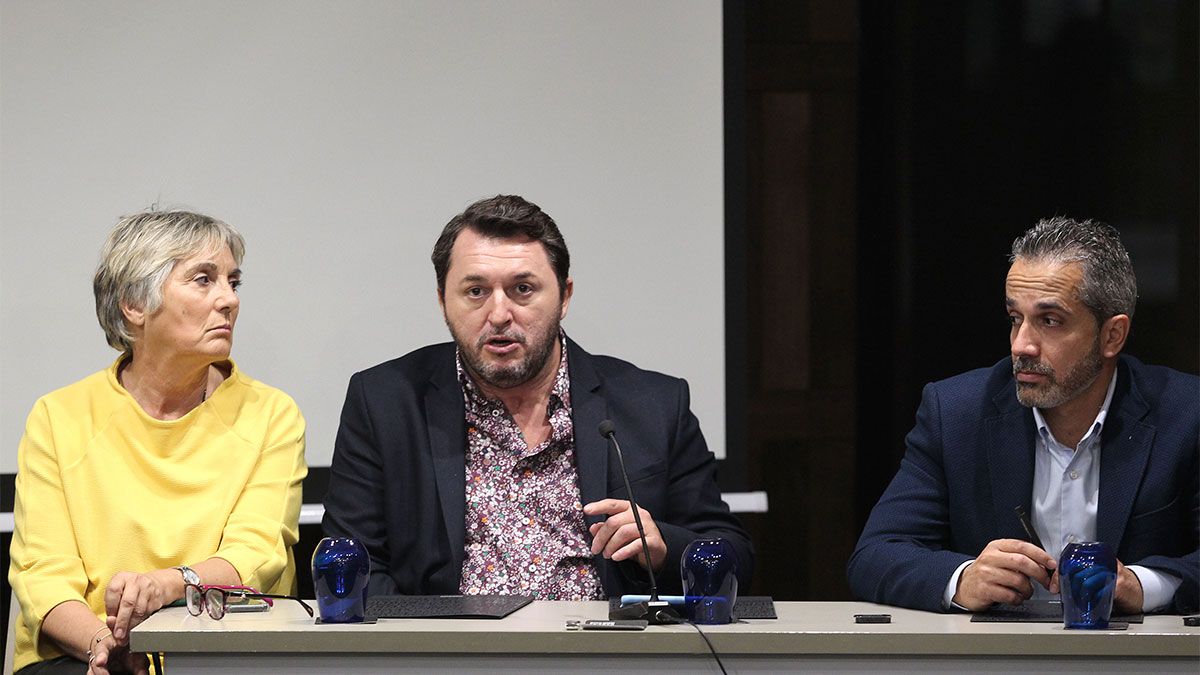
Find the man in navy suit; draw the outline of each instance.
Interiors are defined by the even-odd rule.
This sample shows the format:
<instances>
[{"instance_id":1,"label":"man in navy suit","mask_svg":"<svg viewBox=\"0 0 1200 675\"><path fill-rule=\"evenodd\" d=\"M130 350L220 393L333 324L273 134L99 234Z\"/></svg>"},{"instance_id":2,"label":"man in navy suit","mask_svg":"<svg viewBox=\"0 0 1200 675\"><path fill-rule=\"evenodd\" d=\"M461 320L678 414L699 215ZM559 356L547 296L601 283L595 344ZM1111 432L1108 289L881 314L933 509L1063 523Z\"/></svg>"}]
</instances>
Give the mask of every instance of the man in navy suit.
<instances>
[{"instance_id":1,"label":"man in navy suit","mask_svg":"<svg viewBox=\"0 0 1200 675\"><path fill-rule=\"evenodd\" d=\"M690 410L687 382L607 357L590 355L561 330L573 292L568 250L555 222L535 205L517 196L500 196L476 202L446 225L432 253L439 302L454 342L426 347L352 376L336 441L323 525L327 535L360 538L371 555L370 594L517 594L552 600L582 600L647 591L646 561L617 461L597 427L610 419L621 438L629 477L645 529L650 560L662 593L681 593L679 565L684 548L696 538L724 537L732 546L743 585L748 582L753 560L749 538L721 500L715 477L715 461Z\"/></svg>"},{"instance_id":2,"label":"man in navy suit","mask_svg":"<svg viewBox=\"0 0 1200 675\"><path fill-rule=\"evenodd\" d=\"M930 610L982 610L996 603L1018 604L1036 594L1058 593L1057 558L1068 542L1099 540L1113 544L1119 560L1114 612L1195 611L1200 601L1200 444L1200 378L1161 367L1148 366L1121 353L1129 334L1137 293L1132 266L1116 231L1105 224L1058 218L1041 221L1014 242L1005 288L1005 303L1010 321L1011 356L993 366L927 385L900 469L871 514L847 568L853 593L864 600ZM1024 508L1045 550L1029 542L1014 508Z\"/></svg>"}]
</instances>

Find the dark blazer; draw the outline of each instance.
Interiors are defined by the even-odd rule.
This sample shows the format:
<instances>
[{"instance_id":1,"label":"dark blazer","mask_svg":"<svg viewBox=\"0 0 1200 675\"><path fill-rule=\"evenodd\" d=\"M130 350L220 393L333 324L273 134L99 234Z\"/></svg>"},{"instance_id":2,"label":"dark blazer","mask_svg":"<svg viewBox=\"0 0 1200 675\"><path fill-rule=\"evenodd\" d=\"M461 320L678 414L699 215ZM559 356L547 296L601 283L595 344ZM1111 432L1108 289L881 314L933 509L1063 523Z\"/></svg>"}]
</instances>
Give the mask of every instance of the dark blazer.
<instances>
[{"instance_id":1,"label":"dark blazer","mask_svg":"<svg viewBox=\"0 0 1200 675\"><path fill-rule=\"evenodd\" d=\"M465 549L465 452L467 444L463 391L456 375L454 344L446 343L427 347L351 376L331 466L323 527L328 536L353 536L363 541L371 554L370 594L457 594ZM667 545L667 562L657 575L660 593L681 593L679 562L686 545L700 537L723 537L731 543L737 554L740 584L746 589L754 556L748 536L721 500L715 477L716 464L690 408L686 381L643 370L618 359L590 355L568 338L567 343L575 450L582 504L609 497L626 498L616 459L596 429L603 419L612 419L623 452L632 488L639 505L651 513ZM648 586L643 571L632 561L613 563L597 555L594 560L606 595L645 593Z\"/></svg>"},{"instance_id":2,"label":"dark blazer","mask_svg":"<svg viewBox=\"0 0 1200 675\"><path fill-rule=\"evenodd\" d=\"M867 601L938 611L948 581L959 564L978 555L990 541L1001 538L1026 539L1013 508L1019 505L1031 513L1036 427L1031 410L1018 403L1009 358L990 368L972 371L925 387L915 426L906 439L907 448L899 470L871 514L847 568L852 593ZM1184 579L1174 598L1174 611L1191 612L1199 605L1200 537L1200 378L1161 367L1146 366L1132 357L1119 357L1117 383L1101 437L1097 539L1113 544L1121 561L1171 573Z\"/></svg>"}]
</instances>

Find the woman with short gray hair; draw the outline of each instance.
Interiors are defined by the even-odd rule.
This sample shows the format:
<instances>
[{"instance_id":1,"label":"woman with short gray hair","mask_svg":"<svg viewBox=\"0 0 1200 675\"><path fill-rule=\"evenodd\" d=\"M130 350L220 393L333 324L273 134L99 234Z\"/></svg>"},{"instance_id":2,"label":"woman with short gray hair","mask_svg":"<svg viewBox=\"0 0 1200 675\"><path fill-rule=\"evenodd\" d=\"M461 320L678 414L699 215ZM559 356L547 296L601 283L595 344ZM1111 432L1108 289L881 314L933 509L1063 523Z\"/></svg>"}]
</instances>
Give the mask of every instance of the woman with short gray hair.
<instances>
[{"instance_id":1,"label":"woman with short gray hair","mask_svg":"<svg viewBox=\"0 0 1200 675\"><path fill-rule=\"evenodd\" d=\"M109 344L122 353L110 367L39 399L29 416L19 452L9 578L22 610L17 620L15 668L21 673L145 672L148 657L129 651L129 630L159 608L184 598L186 585L245 585L273 595L295 593L295 572L291 549L297 540L304 462L305 423L294 401L284 393L247 377L229 358L238 314L244 238L220 219L185 211L148 211L120 219L104 245L93 283L98 318Z\"/></svg>"}]
</instances>

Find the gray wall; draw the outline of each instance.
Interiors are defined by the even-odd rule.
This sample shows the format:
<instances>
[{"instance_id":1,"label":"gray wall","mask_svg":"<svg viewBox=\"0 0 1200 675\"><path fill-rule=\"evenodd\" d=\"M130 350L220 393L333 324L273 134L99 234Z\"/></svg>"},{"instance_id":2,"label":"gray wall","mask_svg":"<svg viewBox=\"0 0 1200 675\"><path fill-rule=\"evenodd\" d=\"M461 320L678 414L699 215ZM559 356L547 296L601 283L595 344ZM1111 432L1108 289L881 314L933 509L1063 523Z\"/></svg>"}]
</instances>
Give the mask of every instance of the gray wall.
<instances>
[{"instance_id":1,"label":"gray wall","mask_svg":"<svg viewBox=\"0 0 1200 675\"><path fill-rule=\"evenodd\" d=\"M4 0L0 13L0 472L13 473L24 419L37 397L107 366L115 357L95 321L89 282L104 235L119 216L152 205L194 208L228 220L246 235L245 286L233 357L248 374L293 394L309 421L309 465L328 465L346 383L353 372L447 336L436 301L429 251L442 225L470 201L497 193L521 193L557 219L573 252L576 293L565 327L584 347L688 378L708 441L720 457L725 446L721 4L718 0L454 2L433 1L63 2Z\"/></svg>"}]
</instances>

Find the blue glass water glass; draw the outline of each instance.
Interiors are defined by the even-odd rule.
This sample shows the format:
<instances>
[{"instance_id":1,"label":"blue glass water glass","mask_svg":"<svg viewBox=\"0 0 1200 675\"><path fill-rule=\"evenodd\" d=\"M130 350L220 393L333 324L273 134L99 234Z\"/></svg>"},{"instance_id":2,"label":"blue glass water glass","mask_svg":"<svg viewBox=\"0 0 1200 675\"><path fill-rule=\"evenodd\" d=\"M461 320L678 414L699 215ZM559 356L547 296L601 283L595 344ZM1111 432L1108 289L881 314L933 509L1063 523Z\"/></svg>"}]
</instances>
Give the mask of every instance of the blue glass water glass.
<instances>
[{"instance_id":1,"label":"blue glass water glass","mask_svg":"<svg viewBox=\"0 0 1200 675\"><path fill-rule=\"evenodd\" d=\"M334 538L326 537L319 542L312 556L312 571L318 608L322 623L345 623L362 622L364 618L370 567L369 555L364 545L354 538Z\"/></svg>"},{"instance_id":2,"label":"blue glass water glass","mask_svg":"<svg viewBox=\"0 0 1200 675\"><path fill-rule=\"evenodd\" d=\"M736 601L738 585L736 563L732 547L725 539L696 539L686 549L681 560L681 574L685 599L685 611L690 620L698 624L723 624L731 622L733 605Z\"/></svg>"},{"instance_id":3,"label":"blue glass water glass","mask_svg":"<svg viewBox=\"0 0 1200 675\"><path fill-rule=\"evenodd\" d=\"M1107 629L1113 605L1117 574L1116 557L1112 546L1103 542L1070 543L1064 548L1059 562L1060 588L1065 628L1094 629Z\"/></svg>"}]
</instances>

